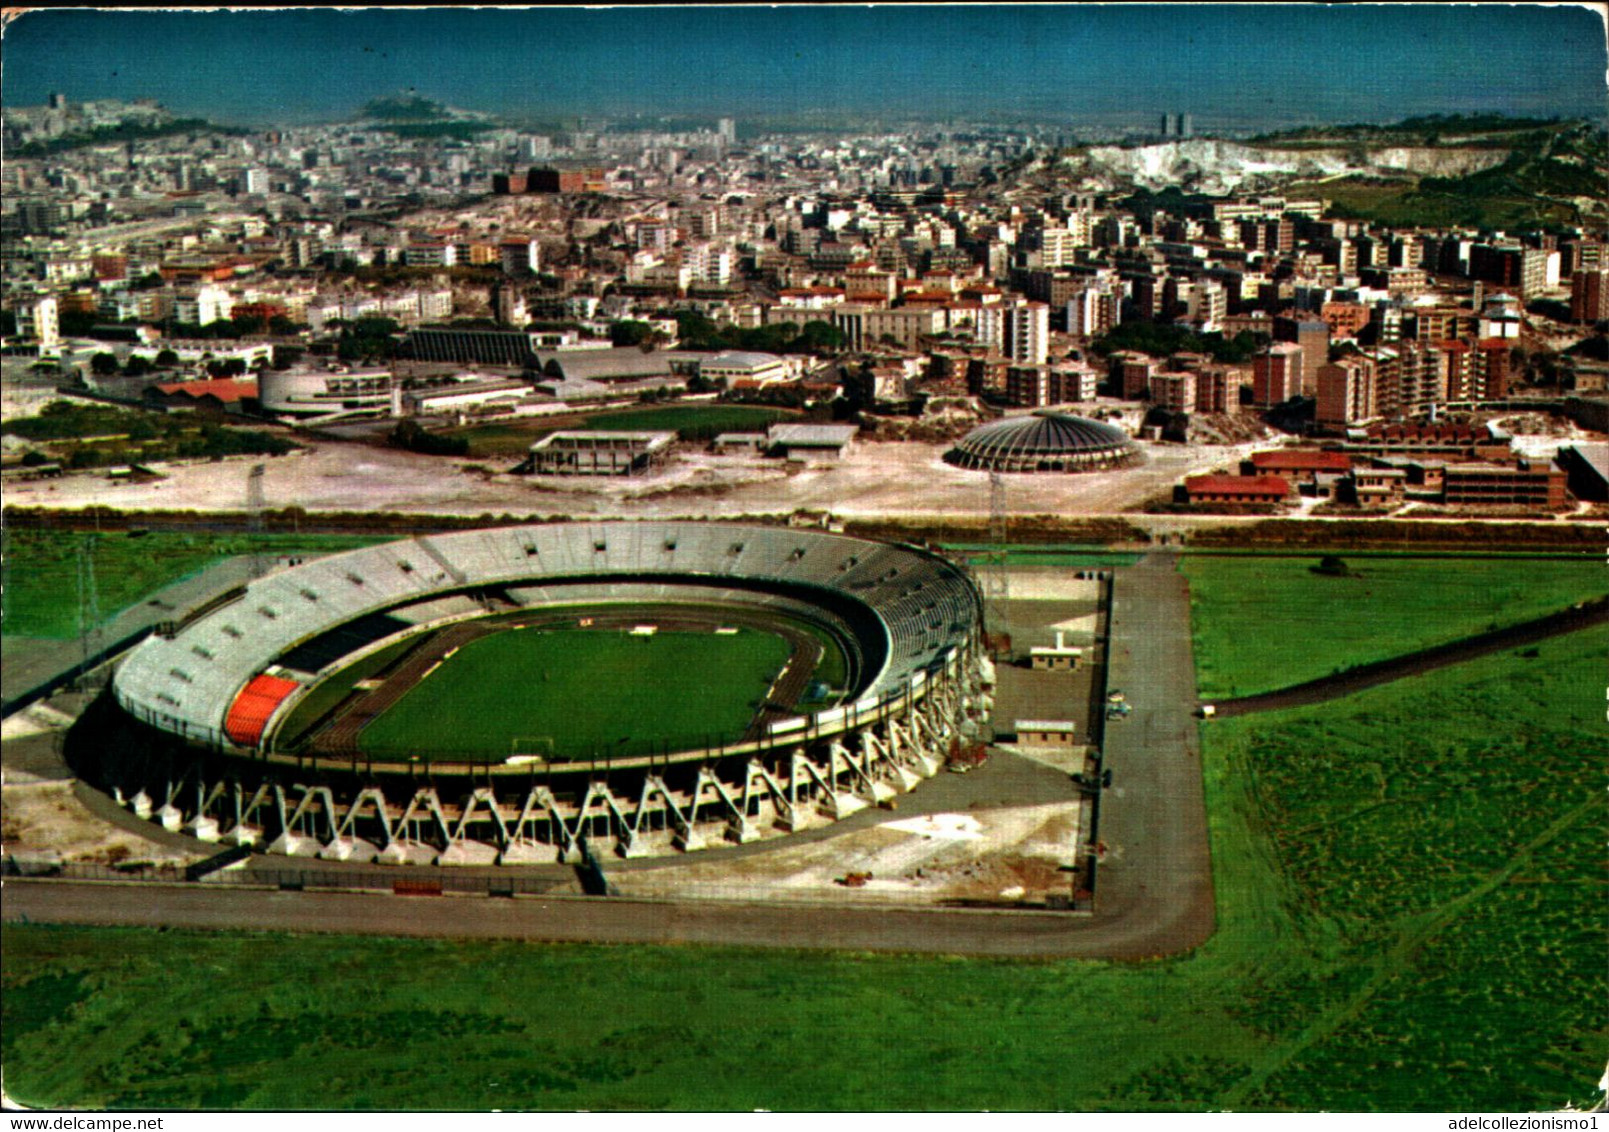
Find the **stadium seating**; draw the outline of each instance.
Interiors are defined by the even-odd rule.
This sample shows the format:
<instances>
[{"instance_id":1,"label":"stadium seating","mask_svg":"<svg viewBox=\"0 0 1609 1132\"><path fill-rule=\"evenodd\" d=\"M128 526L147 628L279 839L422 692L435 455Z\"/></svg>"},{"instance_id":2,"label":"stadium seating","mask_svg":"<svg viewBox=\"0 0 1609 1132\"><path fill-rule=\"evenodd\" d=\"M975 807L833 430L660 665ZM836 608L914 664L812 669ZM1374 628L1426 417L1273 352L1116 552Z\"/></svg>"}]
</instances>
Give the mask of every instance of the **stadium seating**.
<instances>
[{"instance_id":1,"label":"stadium seating","mask_svg":"<svg viewBox=\"0 0 1609 1132\"><path fill-rule=\"evenodd\" d=\"M193 739L242 746L250 728L227 726L236 697L271 665L316 641L341 650L346 640L373 640L366 629L343 638L354 622L384 614L390 623L413 624L474 607L463 591L504 586L521 603L655 600L762 602L793 616L823 618L846 631L845 610L861 608L859 620L876 626L880 642L870 640L865 627L845 634L861 642L868 665L862 700L898 695L911 677L966 640L979 621L978 595L960 568L913 549L811 530L686 522L611 522L524 526L406 539L317 559L251 582L245 596L186 625L170 637L149 637L126 658L113 681L118 701L137 718ZM814 593L834 613L828 614L807 598ZM304 664L315 662L327 649L305 653Z\"/></svg>"}]
</instances>

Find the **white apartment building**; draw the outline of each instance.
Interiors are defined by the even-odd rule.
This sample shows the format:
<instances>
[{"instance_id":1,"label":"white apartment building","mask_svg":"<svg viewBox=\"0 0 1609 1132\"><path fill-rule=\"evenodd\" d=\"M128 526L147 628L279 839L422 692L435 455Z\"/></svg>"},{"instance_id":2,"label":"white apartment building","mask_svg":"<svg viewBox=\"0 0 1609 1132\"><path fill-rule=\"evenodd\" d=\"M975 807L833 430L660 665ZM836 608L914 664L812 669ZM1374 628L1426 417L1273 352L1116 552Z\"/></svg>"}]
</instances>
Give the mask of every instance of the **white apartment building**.
<instances>
[{"instance_id":1,"label":"white apartment building","mask_svg":"<svg viewBox=\"0 0 1609 1132\"><path fill-rule=\"evenodd\" d=\"M18 337L36 341L41 354L56 351L60 345L58 306L56 298L52 296L41 296L24 302L15 308L14 314Z\"/></svg>"},{"instance_id":2,"label":"white apartment building","mask_svg":"<svg viewBox=\"0 0 1609 1132\"><path fill-rule=\"evenodd\" d=\"M191 291L183 291L176 293L173 299L173 316L176 321L201 326L228 319L232 316L234 301L229 292L213 284L205 284Z\"/></svg>"},{"instance_id":3,"label":"white apartment building","mask_svg":"<svg viewBox=\"0 0 1609 1132\"><path fill-rule=\"evenodd\" d=\"M1121 322L1122 291L1117 287L1090 286L1077 291L1066 305L1067 328L1070 334L1094 337L1105 333Z\"/></svg>"},{"instance_id":4,"label":"white apartment building","mask_svg":"<svg viewBox=\"0 0 1609 1132\"><path fill-rule=\"evenodd\" d=\"M442 242L410 243L404 251L404 263L408 266L432 266L451 267L457 265L457 248L454 244Z\"/></svg>"},{"instance_id":5,"label":"white apartment building","mask_svg":"<svg viewBox=\"0 0 1609 1132\"><path fill-rule=\"evenodd\" d=\"M1042 365L1047 361L1049 349L1049 307L1046 303L1021 301L1014 303L980 307L976 312L974 338L1021 365Z\"/></svg>"}]
</instances>

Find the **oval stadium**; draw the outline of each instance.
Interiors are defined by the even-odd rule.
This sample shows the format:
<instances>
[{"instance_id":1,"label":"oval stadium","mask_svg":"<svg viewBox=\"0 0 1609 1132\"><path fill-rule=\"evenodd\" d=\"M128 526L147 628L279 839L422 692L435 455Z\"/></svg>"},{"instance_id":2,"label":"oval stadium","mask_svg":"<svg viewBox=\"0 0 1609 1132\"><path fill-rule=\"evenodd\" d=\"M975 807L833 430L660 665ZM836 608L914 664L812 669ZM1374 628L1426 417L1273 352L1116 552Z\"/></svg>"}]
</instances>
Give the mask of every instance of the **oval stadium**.
<instances>
[{"instance_id":1,"label":"oval stadium","mask_svg":"<svg viewBox=\"0 0 1609 1132\"><path fill-rule=\"evenodd\" d=\"M1054 411L1042 410L985 423L970 431L945 458L961 468L1011 473L1099 471L1133 464L1141 458L1138 446L1123 430L1109 424Z\"/></svg>"},{"instance_id":2,"label":"oval stadium","mask_svg":"<svg viewBox=\"0 0 1609 1132\"><path fill-rule=\"evenodd\" d=\"M143 641L123 660L113 679L115 727L77 757L81 774L145 817L210 840L296 855L396 863L487 864L577 860L590 846L632 856L698 848L718 840L744 842L837 819L913 787L984 726L993 672L982 653L980 596L963 569L919 547L862 540L816 530L681 521L534 525L416 537L292 564L217 598Z\"/></svg>"}]
</instances>

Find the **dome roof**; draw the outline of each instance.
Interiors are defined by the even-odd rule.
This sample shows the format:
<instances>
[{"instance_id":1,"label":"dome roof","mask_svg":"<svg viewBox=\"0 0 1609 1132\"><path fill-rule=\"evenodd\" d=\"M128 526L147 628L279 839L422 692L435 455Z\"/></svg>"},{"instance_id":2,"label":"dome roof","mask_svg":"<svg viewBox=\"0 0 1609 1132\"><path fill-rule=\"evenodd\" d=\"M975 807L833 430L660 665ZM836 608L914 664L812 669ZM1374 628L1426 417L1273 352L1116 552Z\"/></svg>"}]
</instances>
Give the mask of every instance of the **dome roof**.
<instances>
[{"instance_id":1,"label":"dome roof","mask_svg":"<svg viewBox=\"0 0 1609 1132\"><path fill-rule=\"evenodd\" d=\"M966 467L989 468L1005 471L1078 470L1126 462L1137 455L1138 448L1123 430L1107 424L1055 411L1038 411L1026 415L1009 417L979 426L964 437L951 454L952 461Z\"/></svg>"}]
</instances>

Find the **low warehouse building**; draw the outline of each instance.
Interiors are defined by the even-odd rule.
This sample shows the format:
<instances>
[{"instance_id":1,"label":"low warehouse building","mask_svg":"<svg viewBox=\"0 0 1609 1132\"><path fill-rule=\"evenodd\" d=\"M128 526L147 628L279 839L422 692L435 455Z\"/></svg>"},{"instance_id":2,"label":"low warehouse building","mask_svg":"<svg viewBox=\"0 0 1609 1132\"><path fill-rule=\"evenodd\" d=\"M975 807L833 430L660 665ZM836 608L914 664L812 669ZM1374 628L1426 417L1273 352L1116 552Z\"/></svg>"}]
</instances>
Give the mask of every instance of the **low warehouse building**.
<instances>
[{"instance_id":1,"label":"low warehouse building","mask_svg":"<svg viewBox=\"0 0 1609 1132\"><path fill-rule=\"evenodd\" d=\"M1035 646L1030 649L1030 659L1031 667L1036 670L1063 671L1076 670L1080 665L1084 649L1066 645L1063 631L1057 630L1055 644L1051 646Z\"/></svg>"},{"instance_id":2,"label":"low warehouse building","mask_svg":"<svg viewBox=\"0 0 1609 1132\"><path fill-rule=\"evenodd\" d=\"M773 453L790 460L800 461L815 459L836 460L842 458L858 431L858 425L775 424L768 431L768 442Z\"/></svg>"},{"instance_id":3,"label":"low warehouse building","mask_svg":"<svg viewBox=\"0 0 1609 1132\"><path fill-rule=\"evenodd\" d=\"M1284 502L1290 494L1290 485L1285 479L1275 476L1200 475L1186 478L1183 489L1184 500L1188 503L1272 504Z\"/></svg>"}]
</instances>

